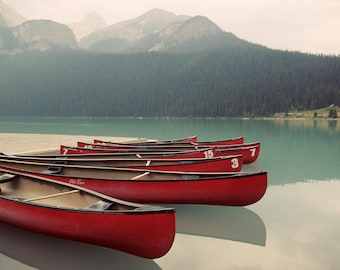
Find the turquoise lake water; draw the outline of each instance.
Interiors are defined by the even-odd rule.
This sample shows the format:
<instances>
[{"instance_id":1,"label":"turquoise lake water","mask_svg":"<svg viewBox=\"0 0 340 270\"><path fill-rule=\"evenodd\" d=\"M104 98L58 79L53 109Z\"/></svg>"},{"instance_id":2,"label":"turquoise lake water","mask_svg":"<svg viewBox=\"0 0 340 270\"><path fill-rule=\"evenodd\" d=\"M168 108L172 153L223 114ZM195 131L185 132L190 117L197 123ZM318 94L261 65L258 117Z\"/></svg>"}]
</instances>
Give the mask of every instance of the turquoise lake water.
<instances>
[{"instance_id":1,"label":"turquoise lake water","mask_svg":"<svg viewBox=\"0 0 340 270\"><path fill-rule=\"evenodd\" d=\"M0 223L0 269L92 269L99 266L103 269L291 269L338 269L340 250L340 162L340 122L324 120L238 120L212 119L144 119L100 118L0 118L0 133L25 133L83 135L123 137L142 137L162 139L171 139L197 135L200 141L215 140L243 136L247 142L261 141L261 152L258 161L250 166L254 169L267 171L269 179L268 188L264 197L258 203L245 207L231 207L192 205L175 205L177 216L177 232L175 242L169 253L160 259L146 260L111 250L54 238L25 231Z\"/></svg>"}]
</instances>

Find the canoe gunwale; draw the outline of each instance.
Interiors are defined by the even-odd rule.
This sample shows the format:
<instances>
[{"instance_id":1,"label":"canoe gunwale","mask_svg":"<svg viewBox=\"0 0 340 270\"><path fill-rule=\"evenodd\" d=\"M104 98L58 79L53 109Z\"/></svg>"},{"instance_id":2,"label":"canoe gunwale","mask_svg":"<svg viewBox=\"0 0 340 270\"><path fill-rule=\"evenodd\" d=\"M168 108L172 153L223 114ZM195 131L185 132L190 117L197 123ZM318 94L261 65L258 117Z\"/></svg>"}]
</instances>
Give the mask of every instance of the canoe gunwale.
<instances>
[{"instance_id":1,"label":"canoe gunwale","mask_svg":"<svg viewBox=\"0 0 340 270\"><path fill-rule=\"evenodd\" d=\"M167 179L157 180L157 179L143 180L149 182L158 181L177 181L200 180L204 180L219 179L228 178L243 177L247 175L258 174L265 172L263 171L253 173L245 172L239 171L241 172L193 172L171 171L160 171L148 170L147 167L142 169L127 168L113 167L108 167L90 166L78 165L58 164L58 168L57 172L53 171L45 170L39 172L39 173L47 175L55 174L56 175L61 172L63 168L91 170L90 169L96 170L111 171L113 170L123 172L138 172L143 173L147 172L151 173L163 173L171 175L179 175L183 176L183 179ZM42 167L57 166L54 164L22 161L12 160L9 161L0 159L0 162L4 162L7 164L20 164L42 166ZM128 179L112 178L97 178L101 180L116 181L129 181ZM11 168L10 165L0 165L0 168ZM32 171L21 169L18 170L26 171L27 175ZM66 176L69 177L77 178L77 174L73 176ZM141 179L136 179L136 181L144 181ZM93 179L98 179L93 177L89 177Z\"/></svg>"}]
</instances>

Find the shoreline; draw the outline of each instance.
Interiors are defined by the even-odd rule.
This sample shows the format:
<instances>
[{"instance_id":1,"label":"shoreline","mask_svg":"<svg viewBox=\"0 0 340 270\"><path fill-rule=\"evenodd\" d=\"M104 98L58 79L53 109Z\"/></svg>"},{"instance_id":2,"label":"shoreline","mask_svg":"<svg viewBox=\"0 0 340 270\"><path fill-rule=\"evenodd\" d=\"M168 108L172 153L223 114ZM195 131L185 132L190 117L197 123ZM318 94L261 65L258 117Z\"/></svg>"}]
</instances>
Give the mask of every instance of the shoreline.
<instances>
[{"instance_id":1,"label":"shoreline","mask_svg":"<svg viewBox=\"0 0 340 270\"><path fill-rule=\"evenodd\" d=\"M331 118L315 117L317 118L309 117L298 117L288 116L285 116L281 117L260 117L248 118L244 118L242 119L257 120L294 120L298 121L303 120L320 121L340 121L340 118Z\"/></svg>"},{"instance_id":2,"label":"shoreline","mask_svg":"<svg viewBox=\"0 0 340 270\"><path fill-rule=\"evenodd\" d=\"M131 141L140 140L144 138L120 137L98 136L76 135L67 135L49 134L17 133L0 133L0 152L7 154L39 153L56 150L59 149L62 144L70 146L76 146L78 141L91 142L94 138L103 140L120 142L127 141Z\"/></svg>"},{"instance_id":3,"label":"shoreline","mask_svg":"<svg viewBox=\"0 0 340 270\"><path fill-rule=\"evenodd\" d=\"M340 120L340 110L337 118L332 118L327 116L321 115L315 117L308 113L300 112L288 113L288 116L284 113L277 113L271 116L247 116L229 117L225 116L209 117L172 117L166 116L144 117L89 117L72 117L74 116L66 117L61 117L39 116L40 117L32 116L18 116L4 117L0 116L0 120L4 118L23 119L28 118L26 119L31 119L38 118L36 119L52 118L59 119L57 118L91 119L131 119L142 120L151 119L172 120L181 119L183 120L188 119L199 120L203 119L204 120L214 119L231 120L275 120L279 119L300 120L300 119L305 120L325 120L336 121Z\"/></svg>"}]
</instances>

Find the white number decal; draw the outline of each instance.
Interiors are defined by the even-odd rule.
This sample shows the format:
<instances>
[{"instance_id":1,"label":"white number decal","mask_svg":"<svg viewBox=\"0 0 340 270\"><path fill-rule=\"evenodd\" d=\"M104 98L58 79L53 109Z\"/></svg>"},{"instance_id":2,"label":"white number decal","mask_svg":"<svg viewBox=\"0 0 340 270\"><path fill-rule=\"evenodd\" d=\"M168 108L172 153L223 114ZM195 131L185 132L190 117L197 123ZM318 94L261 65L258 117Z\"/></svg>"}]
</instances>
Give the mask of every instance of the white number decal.
<instances>
[{"instance_id":1,"label":"white number decal","mask_svg":"<svg viewBox=\"0 0 340 270\"><path fill-rule=\"evenodd\" d=\"M250 149L251 153L251 157L254 157L256 152L256 148L252 148Z\"/></svg>"},{"instance_id":2,"label":"white number decal","mask_svg":"<svg viewBox=\"0 0 340 270\"><path fill-rule=\"evenodd\" d=\"M204 151L205 158L210 158L214 157L214 154L212 150L210 149L211 150Z\"/></svg>"},{"instance_id":3,"label":"white number decal","mask_svg":"<svg viewBox=\"0 0 340 270\"><path fill-rule=\"evenodd\" d=\"M64 147L63 152L62 154L65 155L68 153L68 149L66 147L65 149Z\"/></svg>"},{"instance_id":4,"label":"white number decal","mask_svg":"<svg viewBox=\"0 0 340 270\"><path fill-rule=\"evenodd\" d=\"M231 161L231 166L234 170L235 169L239 167L239 162L237 158L233 158Z\"/></svg>"}]
</instances>

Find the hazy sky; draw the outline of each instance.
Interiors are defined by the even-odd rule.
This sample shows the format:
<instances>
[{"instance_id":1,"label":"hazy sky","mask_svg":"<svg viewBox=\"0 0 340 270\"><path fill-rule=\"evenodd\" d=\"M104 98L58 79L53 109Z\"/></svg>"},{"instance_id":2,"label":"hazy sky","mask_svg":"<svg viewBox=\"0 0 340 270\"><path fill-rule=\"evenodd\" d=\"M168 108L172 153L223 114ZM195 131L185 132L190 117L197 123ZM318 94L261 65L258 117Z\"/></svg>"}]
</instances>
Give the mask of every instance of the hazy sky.
<instances>
[{"instance_id":1,"label":"hazy sky","mask_svg":"<svg viewBox=\"0 0 340 270\"><path fill-rule=\"evenodd\" d=\"M202 0L81 0L3 0L24 16L30 19L37 19L46 18L65 23L77 21L90 12L97 12L110 24L136 17L154 8L161 8L179 14L195 16L202 15L209 18L225 31L231 32L239 37L255 43L261 44L274 49L298 50L303 52L333 54L340 55L340 0Z\"/></svg>"}]
</instances>

